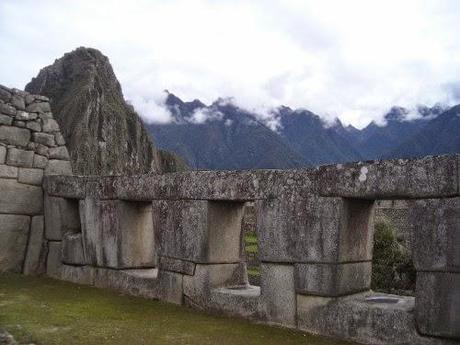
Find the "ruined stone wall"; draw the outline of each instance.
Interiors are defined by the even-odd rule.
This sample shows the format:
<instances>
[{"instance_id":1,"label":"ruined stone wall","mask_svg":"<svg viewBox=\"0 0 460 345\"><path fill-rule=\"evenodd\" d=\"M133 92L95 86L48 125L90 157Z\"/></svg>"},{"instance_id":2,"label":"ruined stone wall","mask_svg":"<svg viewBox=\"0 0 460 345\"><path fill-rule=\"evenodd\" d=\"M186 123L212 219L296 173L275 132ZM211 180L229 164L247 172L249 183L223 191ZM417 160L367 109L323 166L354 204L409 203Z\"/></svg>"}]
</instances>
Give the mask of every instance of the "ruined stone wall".
<instances>
[{"instance_id":1,"label":"ruined stone wall","mask_svg":"<svg viewBox=\"0 0 460 345\"><path fill-rule=\"evenodd\" d=\"M43 177L47 175L63 175L72 173L68 153L57 123L54 119L48 101L46 97L34 95L14 89L10 89L0 85L0 271L23 272L27 274L45 273L46 258L48 247L44 231L44 202L42 185Z\"/></svg>"}]
</instances>

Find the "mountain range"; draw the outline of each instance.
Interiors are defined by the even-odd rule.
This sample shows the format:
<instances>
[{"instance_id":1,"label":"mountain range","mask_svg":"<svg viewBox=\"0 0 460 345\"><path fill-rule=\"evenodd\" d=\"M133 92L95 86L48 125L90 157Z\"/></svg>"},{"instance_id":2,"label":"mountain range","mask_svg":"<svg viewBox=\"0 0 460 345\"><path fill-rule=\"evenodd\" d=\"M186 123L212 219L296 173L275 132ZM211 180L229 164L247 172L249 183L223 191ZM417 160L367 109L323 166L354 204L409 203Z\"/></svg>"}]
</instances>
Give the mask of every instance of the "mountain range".
<instances>
[{"instance_id":1,"label":"mountain range","mask_svg":"<svg viewBox=\"0 0 460 345\"><path fill-rule=\"evenodd\" d=\"M317 115L305 109L293 109L283 106L273 110L272 117L279 124L274 128L265 122L261 115L241 108L228 100L220 99L208 106L198 100L186 102L169 92L165 103L172 115L172 121L167 124L147 124L147 129L160 148L174 152L183 158L194 169L219 169L292 168L363 160L418 157L427 155L460 152L460 105L449 108L439 105L432 107L418 106L416 119L408 120L409 110L394 106L385 116L386 125L378 125L373 122L366 127L360 130L352 126L344 126L338 119L331 125L326 123Z\"/></svg>"}]
</instances>

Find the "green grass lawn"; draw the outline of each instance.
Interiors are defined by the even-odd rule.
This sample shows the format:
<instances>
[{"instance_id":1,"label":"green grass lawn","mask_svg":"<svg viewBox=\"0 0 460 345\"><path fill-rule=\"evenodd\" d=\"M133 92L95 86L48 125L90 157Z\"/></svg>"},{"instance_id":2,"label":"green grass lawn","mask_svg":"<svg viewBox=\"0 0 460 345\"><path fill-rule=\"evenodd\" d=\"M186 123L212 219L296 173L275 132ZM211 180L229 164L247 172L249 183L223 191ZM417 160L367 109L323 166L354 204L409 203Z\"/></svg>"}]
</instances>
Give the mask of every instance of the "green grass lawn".
<instances>
[{"instance_id":1,"label":"green grass lawn","mask_svg":"<svg viewBox=\"0 0 460 345\"><path fill-rule=\"evenodd\" d=\"M250 323L246 321L219 316L205 314L185 307L123 295L117 292L63 282L47 278L27 277L15 274L0 274L0 328L7 329L20 343L33 342L40 345L65 344L104 345L169 344L206 345L261 344L343 345L347 343L304 334L296 331Z\"/></svg>"}]
</instances>

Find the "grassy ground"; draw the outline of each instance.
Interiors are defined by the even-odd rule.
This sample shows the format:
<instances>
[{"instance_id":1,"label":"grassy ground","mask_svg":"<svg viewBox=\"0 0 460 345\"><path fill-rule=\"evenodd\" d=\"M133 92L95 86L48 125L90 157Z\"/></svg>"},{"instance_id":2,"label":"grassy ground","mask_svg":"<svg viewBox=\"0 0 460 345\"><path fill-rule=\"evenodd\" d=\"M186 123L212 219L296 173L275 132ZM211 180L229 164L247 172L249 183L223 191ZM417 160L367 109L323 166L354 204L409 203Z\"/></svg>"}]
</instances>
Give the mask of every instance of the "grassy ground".
<instances>
[{"instance_id":1,"label":"grassy ground","mask_svg":"<svg viewBox=\"0 0 460 345\"><path fill-rule=\"evenodd\" d=\"M19 342L34 342L41 345L66 344L102 345L171 344L204 345L208 344L231 345L271 344L336 345L344 345L345 343L308 335L290 330L254 324L245 321L201 313L184 307L122 295L116 292L68 283L45 278L26 277L14 274L1 274L0 279L0 326L13 334Z\"/></svg>"}]
</instances>

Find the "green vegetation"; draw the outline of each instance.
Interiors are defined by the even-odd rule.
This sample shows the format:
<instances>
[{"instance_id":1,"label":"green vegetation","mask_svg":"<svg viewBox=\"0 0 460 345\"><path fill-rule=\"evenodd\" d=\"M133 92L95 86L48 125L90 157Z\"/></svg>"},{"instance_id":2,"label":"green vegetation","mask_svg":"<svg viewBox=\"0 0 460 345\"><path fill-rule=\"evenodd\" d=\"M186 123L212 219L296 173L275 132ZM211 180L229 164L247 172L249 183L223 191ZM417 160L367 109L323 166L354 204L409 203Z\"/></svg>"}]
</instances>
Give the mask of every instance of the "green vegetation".
<instances>
[{"instance_id":1,"label":"green vegetation","mask_svg":"<svg viewBox=\"0 0 460 345\"><path fill-rule=\"evenodd\" d=\"M412 295L415 288L416 273L409 250L396 237L394 226L389 222L380 222L375 225L374 243L372 279L372 289L378 291L403 295Z\"/></svg>"},{"instance_id":2,"label":"green vegetation","mask_svg":"<svg viewBox=\"0 0 460 345\"><path fill-rule=\"evenodd\" d=\"M255 285L260 285L260 265L257 258L258 252L257 236L255 232L247 232L244 237L244 246L247 259L247 269L248 277L250 284Z\"/></svg>"},{"instance_id":3,"label":"green vegetation","mask_svg":"<svg viewBox=\"0 0 460 345\"><path fill-rule=\"evenodd\" d=\"M265 344L342 345L346 343L305 334L296 331L261 325L252 324L247 321L206 314L180 306L123 295L113 291L78 285L45 278L27 277L15 274L1 274L0 279L0 327L10 332L20 342L33 342L40 345L72 345L77 344L92 345L161 344L214 345Z\"/></svg>"}]
</instances>

